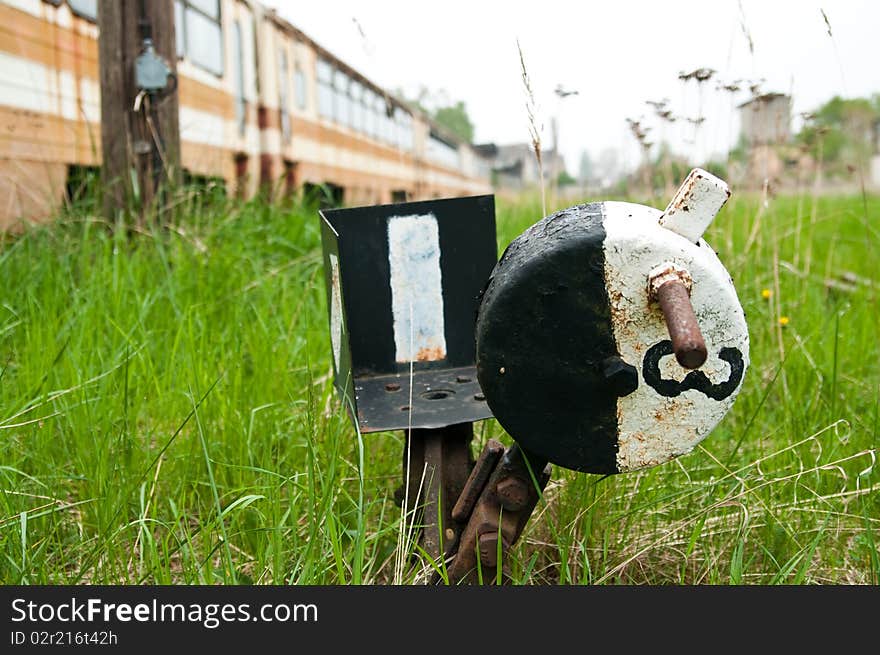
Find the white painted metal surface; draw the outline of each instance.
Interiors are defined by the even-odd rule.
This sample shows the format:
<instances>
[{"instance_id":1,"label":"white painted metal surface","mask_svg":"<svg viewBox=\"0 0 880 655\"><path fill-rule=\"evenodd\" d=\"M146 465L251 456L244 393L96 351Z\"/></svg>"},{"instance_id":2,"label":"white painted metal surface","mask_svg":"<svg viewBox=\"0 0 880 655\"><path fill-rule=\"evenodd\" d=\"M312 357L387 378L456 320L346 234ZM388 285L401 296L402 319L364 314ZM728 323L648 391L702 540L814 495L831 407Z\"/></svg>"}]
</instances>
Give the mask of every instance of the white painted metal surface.
<instances>
[{"instance_id":1,"label":"white painted metal surface","mask_svg":"<svg viewBox=\"0 0 880 655\"><path fill-rule=\"evenodd\" d=\"M705 190L698 183L699 193L681 196L696 199L697 220L689 223L690 214L661 226L662 212L636 203L604 202L605 251L606 259L605 278L611 304L614 335L621 357L638 369L639 385L636 391L618 400L618 468L623 472L660 464L692 450L715 426L732 406L740 387L723 400L716 400L696 389L685 390L675 397L664 396L644 381L644 356L650 348L669 337L662 313L650 296L649 279L659 266L673 264L676 269L687 271L692 280L691 302L709 352L708 361L699 369L714 385L729 380L731 365L719 357L722 348L734 348L741 353L744 367L748 366L748 333L744 315L730 276L710 246L697 235L709 224L706 220L711 206L719 206L717 193ZM664 356L660 362L661 375L666 380L682 381L690 372L680 366L674 356Z\"/></svg>"},{"instance_id":2,"label":"white painted metal surface","mask_svg":"<svg viewBox=\"0 0 880 655\"><path fill-rule=\"evenodd\" d=\"M702 169L697 168L692 170L663 213L660 224L664 227L684 237L690 241L696 243L730 196L728 185L722 180Z\"/></svg>"},{"instance_id":3,"label":"white painted metal surface","mask_svg":"<svg viewBox=\"0 0 880 655\"><path fill-rule=\"evenodd\" d=\"M329 257L331 272L331 292L330 315L330 328L331 342L335 367L335 372L340 372L340 352L342 340L343 318L341 294L341 285L338 261L338 257L334 254L330 252Z\"/></svg>"},{"instance_id":4,"label":"white painted metal surface","mask_svg":"<svg viewBox=\"0 0 880 655\"><path fill-rule=\"evenodd\" d=\"M388 219L388 237L393 323L397 362L402 363L413 361L436 361L446 358L446 349L440 256L439 231L437 220L433 214L396 216Z\"/></svg>"}]
</instances>

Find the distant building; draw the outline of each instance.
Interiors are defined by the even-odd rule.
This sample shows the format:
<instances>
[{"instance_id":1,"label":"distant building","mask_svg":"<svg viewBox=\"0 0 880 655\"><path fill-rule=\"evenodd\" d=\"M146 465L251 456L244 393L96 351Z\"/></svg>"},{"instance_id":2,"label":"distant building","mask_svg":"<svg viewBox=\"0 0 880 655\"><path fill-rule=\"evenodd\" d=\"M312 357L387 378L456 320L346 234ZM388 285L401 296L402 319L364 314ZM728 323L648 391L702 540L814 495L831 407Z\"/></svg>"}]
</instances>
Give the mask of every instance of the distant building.
<instances>
[{"instance_id":1,"label":"distant building","mask_svg":"<svg viewBox=\"0 0 880 655\"><path fill-rule=\"evenodd\" d=\"M766 93L755 97L740 105L741 139L747 146L749 155L746 174L749 182L756 186L773 183L781 177L785 168L785 162L779 151L780 147L788 143L791 137L791 118L792 100L789 95L778 93Z\"/></svg>"},{"instance_id":2,"label":"distant building","mask_svg":"<svg viewBox=\"0 0 880 655\"><path fill-rule=\"evenodd\" d=\"M473 146L477 152L490 163L495 188L502 189L521 190L538 186L540 177L538 164L533 145L525 143L502 145L490 143ZM564 158L553 150L543 150L542 155L543 174L545 182L549 182L566 170Z\"/></svg>"},{"instance_id":3,"label":"distant building","mask_svg":"<svg viewBox=\"0 0 880 655\"><path fill-rule=\"evenodd\" d=\"M739 106L741 123L741 133L747 143L752 146L761 145L782 144L787 142L791 136L791 116L792 100L790 96L779 93L768 93L755 97Z\"/></svg>"}]
</instances>

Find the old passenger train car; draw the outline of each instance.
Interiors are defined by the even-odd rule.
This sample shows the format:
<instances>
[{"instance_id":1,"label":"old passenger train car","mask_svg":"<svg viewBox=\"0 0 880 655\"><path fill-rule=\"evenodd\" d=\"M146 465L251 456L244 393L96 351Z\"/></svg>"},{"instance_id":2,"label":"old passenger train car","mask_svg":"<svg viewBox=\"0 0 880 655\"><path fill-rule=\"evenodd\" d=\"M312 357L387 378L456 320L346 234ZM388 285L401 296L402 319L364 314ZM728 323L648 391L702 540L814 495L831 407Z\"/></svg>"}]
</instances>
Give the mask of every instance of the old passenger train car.
<instances>
[{"instance_id":1,"label":"old passenger train car","mask_svg":"<svg viewBox=\"0 0 880 655\"><path fill-rule=\"evenodd\" d=\"M250 197L264 183L284 192L310 185L324 185L346 204L380 203L401 200L489 192L489 169L474 149L337 58L273 11L248 0L175 0L175 27L177 40L182 167L192 176L221 180L228 190ZM0 0L0 231L25 221L46 219L68 195L78 175L100 165L100 92L98 62L97 0Z\"/></svg>"}]
</instances>

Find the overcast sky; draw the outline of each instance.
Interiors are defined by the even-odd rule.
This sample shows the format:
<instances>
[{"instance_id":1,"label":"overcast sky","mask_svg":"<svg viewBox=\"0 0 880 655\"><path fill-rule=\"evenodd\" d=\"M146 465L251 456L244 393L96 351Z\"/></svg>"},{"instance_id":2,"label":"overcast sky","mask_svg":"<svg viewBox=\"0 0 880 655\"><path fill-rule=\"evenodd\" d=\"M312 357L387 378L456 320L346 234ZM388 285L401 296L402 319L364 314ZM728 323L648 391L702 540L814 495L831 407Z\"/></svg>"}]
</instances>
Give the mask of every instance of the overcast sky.
<instances>
[{"instance_id":1,"label":"overcast sky","mask_svg":"<svg viewBox=\"0 0 880 655\"><path fill-rule=\"evenodd\" d=\"M577 175L581 151L587 150L595 161L604 149L618 149L625 164L634 164L639 152L624 119L644 117L652 141L668 140L674 150L702 160L713 153L724 153L737 136L738 122L732 107L748 98L747 88L738 95L715 91L716 81L765 79L761 90L792 93L796 127L798 113L811 110L834 95L865 96L880 90L880 0L825 0L821 2L790 0L636 1L632 0L572 1L544 0L530 1L447 0L442 2L327 0L309 3L263 0L317 42L379 84L414 96L422 85L446 92L450 100L464 100L476 128L475 141L503 143L528 141L528 126L517 41L521 44L543 126L544 148L552 147L551 118L557 116L560 147L570 173ZM667 98L675 115L707 118L697 132L686 120L664 128L645 101ZM719 72L699 93L695 82L680 83L678 73L706 66ZM579 93L560 101L553 91L559 85ZM831 39L819 8L824 9L834 34Z\"/></svg>"}]
</instances>

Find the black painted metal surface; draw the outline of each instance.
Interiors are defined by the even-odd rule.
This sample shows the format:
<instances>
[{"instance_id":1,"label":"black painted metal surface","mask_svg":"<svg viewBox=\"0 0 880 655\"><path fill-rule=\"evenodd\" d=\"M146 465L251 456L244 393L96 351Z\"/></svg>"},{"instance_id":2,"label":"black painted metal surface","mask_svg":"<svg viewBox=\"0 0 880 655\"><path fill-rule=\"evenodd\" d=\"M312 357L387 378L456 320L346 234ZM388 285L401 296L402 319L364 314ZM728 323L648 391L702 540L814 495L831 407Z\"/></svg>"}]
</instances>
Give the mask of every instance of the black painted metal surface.
<instances>
[{"instance_id":1,"label":"black painted metal surface","mask_svg":"<svg viewBox=\"0 0 880 655\"><path fill-rule=\"evenodd\" d=\"M341 301L341 324L338 358L334 357L335 386L363 432L411 428L434 428L492 417L486 403L476 398L480 393L474 369L475 354L474 325L481 291L497 259L493 195L480 196L321 211L328 313L333 302L334 282ZM415 381L412 416L401 407L407 406L410 363L396 357L389 249L389 221L396 217L430 215L437 220L440 277L442 281L442 317L445 351L442 357L412 361ZM330 262L332 255L338 260L337 280L333 279ZM385 392L385 383L401 384L401 392ZM436 389L446 389L449 393L441 398ZM460 376L471 379L468 383L454 381Z\"/></svg>"},{"instance_id":2,"label":"black painted metal surface","mask_svg":"<svg viewBox=\"0 0 880 655\"><path fill-rule=\"evenodd\" d=\"M459 423L481 420L492 416L478 383L475 366L458 368L414 371L412 382L412 394L410 394L410 378L408 373L361 377L356 380L354 388L360 429L363 433L401 429L406 429L410 426L421 428L437 428Z\"/></svg>"},{"instance_id":3,"label":"black painted metal surface","mask_svg":"<svg viewBox=\"0 0 880 655\"><path fill-rule=\"evenodd\" d=\"M497 265L483 297L476 328L478 378L489 405L499 422L524 448L556 464L579 471L598 473L617 473L617 397L631 392L637 383L635 371L615 363L619 358L612 330L610 305L604 278L604 232L601 203L575 206L541 220L514 241Z\"/></svg>"}]
</instances>

